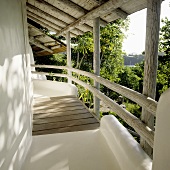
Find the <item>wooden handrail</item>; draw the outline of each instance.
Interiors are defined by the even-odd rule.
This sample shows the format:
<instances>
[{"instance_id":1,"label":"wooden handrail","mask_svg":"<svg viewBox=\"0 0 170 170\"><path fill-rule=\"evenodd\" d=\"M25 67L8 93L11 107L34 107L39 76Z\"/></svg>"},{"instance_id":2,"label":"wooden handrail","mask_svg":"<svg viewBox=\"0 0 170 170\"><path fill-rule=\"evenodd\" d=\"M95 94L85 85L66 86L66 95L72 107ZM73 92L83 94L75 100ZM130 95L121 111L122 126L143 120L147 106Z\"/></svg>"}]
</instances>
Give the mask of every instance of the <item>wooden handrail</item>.
<instances>
[{"instance_id":1,"label":"wooden handrail","mask_svg":"<svg viewBox=\"0 0 170 170\"><path fill-rule=\"evenodd\" d=\"M78 74L80 74L89 77L112 90L126 97L135 102L146 109L147 110L153 115L156 117L156 113L157 103L156 101L140 93L126 87L115 83L105 79L99 76L96 76L95 74L84 71L77 69L73 68L69 68L65 66L61 66L45 65L32 65L33 67L46 68L62 69L66 69L74 72Z\"/></svg>"},{"instance_id":2,"label":"wooden handrail","mask_svg":"<svg viewBox=\"0 0 170 170\"><path fill-rule=\"evenodd\" d=\"M61 76L69 78L76 83L82 86L90 91L106 104L109 108L125 121L129 126L133 127L138 134L147 141L150 146L153 147L154 141L154 132L148 127L139 119L128 111L119 105L114 101L105 95L100 91L93 87L89 85L84 82L73 77L65 74L61 74ZM49 75L50 77L50 73L40 72L32 72L34 73L46 75ZM54 76L59 76L60 74L53 73Z\"/></svg>"},{"instance_id":3,"label":"wooden handrail","mask_svg":"<svg viewBox=\"0 0 170 170\"><path fill-rule=\"evenodd\" d=\"M30 71L34 74L38 74L42 75L51 76L61 77L68 78L68 75L67 74L63 74L53 73L42 72Z\"/></svg>"}]
</instances>

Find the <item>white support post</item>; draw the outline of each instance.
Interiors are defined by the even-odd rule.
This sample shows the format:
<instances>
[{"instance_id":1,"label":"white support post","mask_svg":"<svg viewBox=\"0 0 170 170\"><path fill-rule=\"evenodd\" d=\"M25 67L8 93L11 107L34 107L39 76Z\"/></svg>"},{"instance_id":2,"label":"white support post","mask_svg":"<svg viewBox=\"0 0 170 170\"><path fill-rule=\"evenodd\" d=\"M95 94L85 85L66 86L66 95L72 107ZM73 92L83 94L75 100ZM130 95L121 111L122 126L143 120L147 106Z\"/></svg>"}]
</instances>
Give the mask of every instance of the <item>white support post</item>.
<instances>
[{"instance_id":1,"label":"white support post","mask_svg":"<svg viewBox=\"0 0 170 170\"><path fill-rule=\"evenodd\" d=\"M67 48L67 65L70 69L72 67L71 62L71 43L70 38L70 34L69 30L66 34ZM72 76L72 72L68 70L68 75L71 76ZM68 77L68 83L70 83L71 85L72 82Z\"/></svg>"},{"instance_id":2,"label":"white support post","mask_svg":"<svg viewBox=\"0 0 170 170\"><path fill-rule=\"evenodd\" d=\"M98 17L99 18L95 18L93 22L93 31L94 47L93 60L94 74L98 75L99 77L100 73L100 18ZM98 116L96 117L100 118L100 99L95 96L94 97L94 113ZM94 87L99 90L100 90L100 84L98 82L94 81Z\"/></svg>"},{"instance_id":3,"label":"white support post","mask_svg":"<svg viewBox=\"0 0 170 170\"><path fill-rule=\"evenodd\" d=\"M145 56L144 73L144 77L143 94L154 99L155 99L156 89L157 66L158 60L158 48L159 38L160 20L160 16L161 4L162 0L147 0L147 16L146 33L145 52ZM154 129L154 116L150 114L147 110L143 108L142 110L142 114L141 118L143 122L147 124L151 129ZM149 155L152 157L152 149L146 142L146 141L141 138L141 145L148 154Z\"/></svg>"}]
</instances>

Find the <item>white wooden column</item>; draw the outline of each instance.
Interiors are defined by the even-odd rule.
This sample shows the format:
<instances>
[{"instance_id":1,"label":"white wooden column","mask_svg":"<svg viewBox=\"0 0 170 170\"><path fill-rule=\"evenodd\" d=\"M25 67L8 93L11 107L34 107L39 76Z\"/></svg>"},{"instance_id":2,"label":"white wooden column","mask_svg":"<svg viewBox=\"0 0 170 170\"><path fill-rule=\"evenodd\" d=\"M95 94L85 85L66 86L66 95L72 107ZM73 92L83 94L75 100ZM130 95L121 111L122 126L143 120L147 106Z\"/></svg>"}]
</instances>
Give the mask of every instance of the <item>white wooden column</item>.
<instances>
[{"instance_id":1,"label":"white wooden column","mask_svg":"<svg viewBox=\"0 0 170 170\"><path fill-rule=\"evenodd\" d=\"M69 30L66 34L67 49L67 65L70 69L72 67L71 60L71 42L70 38L70 34ZM68 75L71 76L72 76L72 72L68 70ZM72 83L72 82L68 77L68 83Z\"/></svg>"},{"instance_id":2,"label":"white wooden column","mask_svg":"<svg viewBox=\"0 0 170 170\"><path fill-rule=\"evenodd\" d=\"M145 55L144 74L144 79L143 90L143 94L154 99L155 99L156 91L156 81L157 73L158 53L159 34L160 24L160 14L161 4L162 0L147 0L147 17L146 32L145 51ZM154 116L144 109L142 109L142 114L141 118L143 122L145 122L152 130L154 127ZM152 154L152 150L146 142L142 139L141 140L141 145L147 153L151 156Z\"/></svg>"},{"instance_id":3,"label":"white wooden column","mask_svg":"<svg viewBox=\"0 0 170 170\"><path fill-rule=\"evenodd\" d=\"M93 60L94 74L99 75L100 75L100 18L98 17L99 18L95 18L93 22L93 31L94 47ZM97 116L99 119L100 115L100 102L99 97L98 99L95 95L94 98L94 112ZM98 82L94 81L94 87L99 90L100 90L100 84Z\"/></svg>"}]
</instances>

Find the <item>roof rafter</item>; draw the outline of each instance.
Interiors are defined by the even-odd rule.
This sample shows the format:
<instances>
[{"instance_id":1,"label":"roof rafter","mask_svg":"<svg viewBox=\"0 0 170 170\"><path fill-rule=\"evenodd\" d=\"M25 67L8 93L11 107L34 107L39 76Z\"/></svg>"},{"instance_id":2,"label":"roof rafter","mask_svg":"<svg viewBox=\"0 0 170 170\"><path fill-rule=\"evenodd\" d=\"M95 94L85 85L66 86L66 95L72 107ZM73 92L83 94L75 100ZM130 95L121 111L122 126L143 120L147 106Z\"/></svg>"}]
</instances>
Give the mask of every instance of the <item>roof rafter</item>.
<instances>
[{"instance_id":1,"label":"roof rafter","mask_svg":"<svg viewBox=\"0 0 170 170\"><path fill-rule=\"evenodd\" d=\"M27 10L27 14L35 18L36 18L41 21L47 24L52 27L56 30L58 30L56 33L63 28L50 21L32 12L28 11ZM76 28L75 29L71 31L73 33L77 35L82 34L84 34L84 32Z\"/></svg>"},{"instance_id":2,"label":"roof rafter","mask_svg":"<svg viewBox=\"0 0 170 170\"><path fill-rule=\"evenodd\" d=\"M50 42L44 43L45 46L53 46L58 44L54 41Z\"/></svg>"},{"instance_id":3,"label":"roof rafter","mask_svg":"<svg viewBox=\"0 0 170 170\"><path fill-rule=\"evenodd\" d=\"M27 17L37 23L38 23L44 27L45 27L49 30L56 32L60 31L58 30L57 30L50 25L48 25L48 24L43 22L36 18L31 16L28 14L27 13ZM72 33L71 34L72 37L78 36L76 34Z\"/></svg>"},{"instance_id":4,"label":"roof rafter","mask_svg":"<svg viewBox=\"0 0 170 170\"><path fill-rule=\"evenodd\" d=\"M107 13L112 12L121 6L125 1L127 2L128 0L109 0L109 1L96 8L89 12L85 15L81 17L71 24L63 29L64 30L59 31L59 33L57 33L57 36L61 35L73 29L78 25L84 24L87 20L91 20L98 17L103 16L106 14L109 14Z\"/></svg>"},{"instance_id":5,"label":"roof rafter","mask_svg":"<svg viewBox=\"0 0 170 170\"><path fill-rule=\"evenodd\" d=\"M119 8L115 9L114 11L120 18L125 19L127 18L128 14L126 12Z\"/></svg>"},{"instance_id":6,"label":"roof rafter","mask_svg":"<svg viewBox=\"0 0 170 170\"><path fill-rule=\"evenodd\" d=\"M33 37L30 37L29 40L31 44L33 44L38 47L49 52L49 53L53 53L53 50L50 49L46 47Z\"/></svg>"},{"instance_id":7,"label":"roof rafter","mask_svg":"<svg viewBox=\"0 0 170 170\"><path fill-rule=\"evenodd\" d=\"M58 24L59 25L62 27L62 26L66 26L69 25L65 22L59 19L44 11L34 6L27 2L26 4L27 6L27 10L30 10L28 11L33 12L34 10L35 15L37 13L42 14L46 15L45 16L50 18L56 21Z\"/></svg>"},{"instance_id":8,"label":"roof rafter","mask_svg":"<svg viewBox=\"0 0 170 170\"><path fill-rule=\"evenodd\" d=\"M38 40L42 38L45 38L47 36L44 34L40 34L42 35L37 35L33 37Z\"/></svg>"},{"instance_id":9,"label":"roof rafter","mask_svg":"<svg viewBox=\"0 0 170 170\"><path fill-rule=\"evenodd\" d=\"M55 4L57 1L58 5L63 4L66 6L70 7L71 9L75 11L75 10L79 12L79 14L80 12L82 16L88 13L89 11L80 6L73 2L69 0L63 0L65 1L61 0L55 0ZM107 25L107 22L102 19L100 19L100 24L103 26Z\"/></svg>"},{"instance_id":10,"label":"roof rafter","mask_svg":"<svg viewBox=\"0 0 170 170\"><path fill-rule=\"evenodd\" d=\"M65 17L66 18L67 18L72 22L76 21L77 19L76 18L61 10L49 3L45 1L35 0L36 4L41 5L41 4L45 6L44 7L48 10L54 11L56 14L57 15L61 15ZM84 26L87 30L88 31L92 31L93 30L92 27L86 24Z\"/></svg>"},{"instance_id":11,"label":"roof rafter","mask_svg":"<svg viewBox=\"0 0 170 170\"><path fill-rule=\"evenodd\" d=\"M29 30L32 29L34 29L43 34L47 37L48 37L54 40L54 42L53 40L54 45L59 43L60 44L64 45L65 46L67 45L65 44L61 41L59 40L57 40L46 34L41 30L29 23L28 24ZM43 44L46 46L49 46L44 44L48 44L46 43ZM48 43L52 43L53 42L48 42Z\"/></svg>"},{"instance_id":12,"label":"roof rafter","mask_svg":"<svg viewBox=\"0 0 170 170\"><path fill-rule=\"evenodd\" d=\"M31 15L38 19L40 19L38 18L42 19L42 14L51 19L52 22L55 22L51 24L57 23L57 27L55 28L59 29L63 29L62 28L67 26L68 24L61 20L49 14L34 6L28 3L27 4L27 11L31 12ZM81 30L77 28L73 29L80 34L81 34L85 33ZM44 19L45 21L50 22L48 19L48 21L45 19Z\"/></svg>"}]
</instances>

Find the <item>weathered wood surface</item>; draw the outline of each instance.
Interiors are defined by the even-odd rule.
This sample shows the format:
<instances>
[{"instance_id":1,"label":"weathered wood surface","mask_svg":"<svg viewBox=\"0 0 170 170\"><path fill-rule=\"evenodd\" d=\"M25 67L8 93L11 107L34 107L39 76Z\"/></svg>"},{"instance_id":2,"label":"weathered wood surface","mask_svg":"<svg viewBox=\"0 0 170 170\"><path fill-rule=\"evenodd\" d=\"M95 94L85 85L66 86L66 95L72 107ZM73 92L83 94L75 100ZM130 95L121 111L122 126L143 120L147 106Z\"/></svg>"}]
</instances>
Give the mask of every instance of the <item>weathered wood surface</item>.
<instances>
[{"instance_id":1,"label":"weathered wood surface","mask_svg":"<svg viewBox=\"0 0 170 170\"><path fill-rule=\"evenodd\" d=\"M95 129L99 127L99 122L79 100L74 96L65 96L61 97L54 97L50 98L46 97L44 98L35 98L34 100L33 113L33 135L39 135L55 133L78 131L86 130Z\"/></svg>"},{"instance_id":2,"label":"weathered wood surface","mask_svg":"<svg viewBox=\"0 0 170 170\"><path fill-rule=\"evenodd\" d=\"M93 20L93 35L94 45L93 60L93 64L94 74L98 76L100 76L100 18L98 17ZM94 100L94 112L99 119L100 116L100 99L99 99L95 96L93 96ZM96 81L94 81L94 87L99 90L100 90L100 84Z\"/></svg>"},{"instance_id":3,"label":"weathered wood surface","mask_svg":"<svg viewBox=\"0 0 170 170\"><path fill-rule=\"evenodd\" d=\"M62 52L66 50L65 44L59 40L53 38L48 35L46 35L43 31L32 25L28 23L29 36L32 37L34 37L35 40L39 40L36 42L40 42L42 46L41 47L45 46L46 47L50 50L52 50L54 54L55 53ZM45 50L45 48L42 50L38 50L40 51L35 50L34 53L36 56L43 55L47 55L52 53L50 52L49 54L49 52ZM60 47L59 48L55 47L57 46L60 45ZM40 48L40 46L36 45L36 46ZM35 49L33 45L33 50ZM47 46L52 46L50 47Z\"/></svg>"},{"instance_id":4,"label":"weathered wood surface","mask_svg":"<svg viewBox=\"0 0 170 170\"><path fill-rule=\"evenodd\" d=\"M160 16L161 4L162 0L148 0L147 3L147 18L146 33L145 52L144 75L143 94L152 98L155 99L156 91L156 82L157 74L158 54L158 48L159 38L160 20ZM154 116L148 113L148 112L144 107L142 110L142 114L141 118L143 122L144 122L152 129L154 129ZM152 155L152 150L148 145L145 140L141 139L141 145L144 149L149 155Z\"/></svg>"},{"instance_id":5,"label":"weathered wood surface","mask_svg":"<svg viewBox=\"0 0 170 170\"><path fill-rule=\"evenodd\" d=\"M51 50L53 50L57 49L61 47L62 46L59 45L51 47Z\"/></svg>"},{"instance_id":6,"label":"weathered wood surface","mask_svg":"<svg viewBox=\"0 0 170 170\"><path fill-rule=\"evenodd\" d=\"M49 41L43 44L46 46L53 45L55 45L60 44L64 46L66 46L66 44L65 44L59 40L57 40L46 34L41 30L34 26L29 23L28 24L29 34L31 34L31 36L35 36L34 33L35 32L37 32L38 35L42 35L42 34L49 39L46 39ZM52 44L47 44L49 43L54 43Z\"/></svg>"},{"instance_id":7,"label":"weathered wood surface","mask_svg":"<svg viewBox=\"0 0 170 170\"><path fill-rule=\"evenodd\" d=\"M107 0L109 1L101 0L100 1L94 0L89 1L85 0L54 0L27 0L27 10L33 14L34 14L34 19L38 16L56 25L56 27L51 26L51 28L61 31L59 33L64 35L65 37L66 32L71 30L74 31L78 31L76 32L80 34L83 32L92 31L92 25L93 27L92 19L97 18L95 17L100 17L100 23L105 26L106 24L119 18L123 18L124 19L130 14L140 10L146 7L146 0ZM38 17L37 23L42 24L42 19L41 21ZM79 31L75 29L79 29L81 31ZM75 34L77 33L72 32Z\"/></svg>"},{"instance_id":8,"label":"weathered wood surface","mask_svg":"<svg viewBox=\"0 0 170 170\"><path fill-rule=\"evenodd\" d=\"M93 94L93 95L97 96L100 100L110 108L110 110L114 112L126 122L129 126L133 127L136 132L144 139L146 140L149 145L153 148L154 140L154 131L151 129L139 119L135 116L125 109L123 108L111 99L95 88L77 79L67 75L64 76L66 76L76 83L91 91ZM45 73L48 74L49 76L49 73Z\"/></svg>"},{"instance_id":9,"label":"weathered wood surface","mask_svg":"<svg viewBox=\"0 0 170 170\"><path fill-rule=\"evenodd\" d=\"M50 49L45 46L40 42L37 40L33 38L35 37L30 37L29 41L31 41L29 42L43 49L44 50L48 51L49 53L53 53L53 50Z\"/></svg>"},{"instance_id":10,"label":"weathered wood surface","mask_svg":"<svg viewBox=\"0 0 170 170\"><path fill-rule=\"evenodd\" d=\"M101 16L103 16L109 13L114 11L116 9L120 7L124 2L124 0L109 0L109 1L103 4L97 8L94 9L89 12L78 19L74 22L63 29L59 31L59 33L55 34L58 36L63 34L67 32L68 31L72 30L74 28L78 25L84 24L85 23L89 20L91 20Z\"/></svg>"},{"instance_id":11,"label":"weathered wood surface","mask_svg":"<svg viewBox=\"0 0 170 170\"><path fill-rule=\"evenodd\" d=\"M73 22L77 19L73 16L68 14L68 10L67 13L64 11L56 7L52 4L47 2L48 1L44 1L34 0L36 3L36 5L40 8L41 6L41 8L46 10L49 11L53 12L54 14L54 16L58 16L59 20L61 17L61 20L66 22L69 23ZM92 31L92 27L89 27L91 26L85 24L84 27L85 30L86 28L86 31ZM29 1L30 5L31 4L30 2L32 1ZM65 6L66 8L66 5Z\"/></svg>"},{"instance_id":12,"label":"weathered wood surface","mask_svg":"<svg viewBox=\"0 0 170 170\"><path fill-rule=\"evenodd\" d=\"M67 64L68 68L71 68L72 67L71 56L71 39L69 30L66 34L67 49ZM72 73L69 69L68 71L68 75L71 76L72 76ZM68 77L68 83L72 83L72 82Z\"/></svg>"},{"instance_id":13,"label":"weathered wood surface","mask_svg":"<svg viewBox=\"0 0 170 170\"><path fill-rule=\"evenodd\" d=\"M144 139L146 140L149 145L153 148L154 140L154 132L145 124L139 119L135 116L125 109L123 108L111 99L95 88L77 79L72 77L72 78L70 77L72 80L73 81L77 83L85 88L89 90L102 101L114 112L126 122L129 126L133 127L136 132Z\"/></svg>"},{"instance_id":14,"label":"weathered wood surface","mask_svg":"<svg viewBox=\"0 0 170 170\"><path fill-rule=\"evenodd\" d=\"M59 26L56 22L56 19L52 16L51 15L50 20L48 18L50 17L47 18L43 18L41 14L42 13L36 13L36 14L30 11L30 9L28 9L27 12L28 15L33 17L44 23L48 24L48 25L57 30L60 30L64 27ZM78 35L82 35L84 32L83 31L76 28L72 30L72 33Z\"/></svg>"},{"instance_id":15,"label":"weathered wood surface","mask_svg":"<svg viewBox=\"0 0 170 170\"><path fill-rule=\"evenodd\" d=\"M71 68L71 71L75 72L75 73L83 75L89 77L112 90L124 96L137 103L141 106L145 108L147 110L153 115L156 116L156 114L157 102L149 97L146 96L140 93L133 90L110 81L103 78L99 76L94 75L94 74L77 69L73 68ZM65 66L61 66L43 65L32 65L33 67L46 68L64 69L68 69L69 68ZM47 72L46 74L48 74Z\"/></svg>"}]
</instances>

